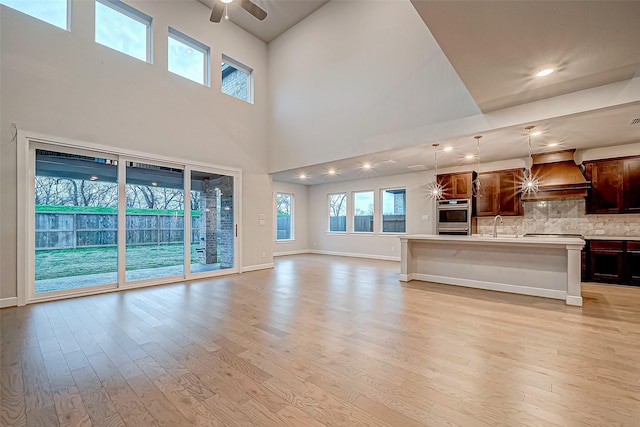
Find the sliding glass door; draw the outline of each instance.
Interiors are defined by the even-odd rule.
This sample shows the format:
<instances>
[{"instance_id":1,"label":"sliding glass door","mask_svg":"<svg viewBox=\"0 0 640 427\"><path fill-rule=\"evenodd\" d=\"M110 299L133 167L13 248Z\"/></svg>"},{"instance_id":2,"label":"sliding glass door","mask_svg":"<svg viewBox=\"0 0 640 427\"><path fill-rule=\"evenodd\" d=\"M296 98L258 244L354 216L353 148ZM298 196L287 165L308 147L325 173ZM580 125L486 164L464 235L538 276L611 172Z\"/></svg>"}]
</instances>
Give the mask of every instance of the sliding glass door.
<instances>
[{"instance_id":1,"label":"sliding glass door","mask_svg":"<svg viewBox=\"0 0 640 427\"><path fill-rule=\"evenodd\" d=\"M126 282L184 275L184 169L128 161L126 168Z\"/></svg>"},{"instance_id":2,"label":"sliding glass door","mask_svg":"<svg viewBox=\"0 0 640 427\"><path fill-rule=\"evenodd\" d=\"M202 277L237 271L237 175L212 168L175 163L165 160L153 161L123 154L109 153L40 142L29 142L27 162L32 162L25 174L31 180L30 217L25 228L27 237L27 283L27 300L36 300L121 287L141 286Z\"/></svg>"},{"instance_id":3,"label":"sliding glass door","mask_svg":"<svg viewBox=\"0 0 640 427\"><path fill-rule=\"evenodd\" d=\"M101 154L82 153L71 151L35 149L35 162L34 199L35 205L35 285L34 294L69 292L84 288L117 283L118 266L117 245L118 226L117 222L118 204L117 159Z\"/></svg>"},{"instance_id":4,"label":"sliding glass door","mask_svg":"<svg viewBox=\"0 0 640 427\"><path fill-rule=\"evenodd\" d=\"M194 273L233 268L234 266L235 215L234 202L234 178L230 176L192 170L190 183L191 223L191 251L190 272Z\"/></svg>"}]
</instances>

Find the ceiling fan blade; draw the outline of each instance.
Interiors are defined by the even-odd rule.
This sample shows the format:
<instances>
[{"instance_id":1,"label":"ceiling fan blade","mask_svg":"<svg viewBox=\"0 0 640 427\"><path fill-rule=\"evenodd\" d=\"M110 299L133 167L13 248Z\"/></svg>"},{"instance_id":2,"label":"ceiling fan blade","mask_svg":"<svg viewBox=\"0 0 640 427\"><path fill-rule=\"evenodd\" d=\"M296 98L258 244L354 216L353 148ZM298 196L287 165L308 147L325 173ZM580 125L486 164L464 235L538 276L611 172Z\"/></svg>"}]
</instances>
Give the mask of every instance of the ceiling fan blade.
<instances>
[{"instance_id":1,"label":"ceiling fan blade","mask_svg":"<svg viewBox=\"0 0 640 427\"><path fill-rule=\"evenodd\" d=\"M210 21L215 23L219 23L220 22L224 12L224 5L218 1L215 1L212 10L212 12L210 17Z\"/></svg>"},{"instance_id":2,"label":"ceiling fan blade","mask_svg":"<svg viewBox=\"0 0 640 427\"><path fill-rule=\"evenodd\" d=\"M250 0L240 0L240 6L259 20L261 21L265 19L267 15L267 12L257 5Z\"/></svg>"}]
</instances>

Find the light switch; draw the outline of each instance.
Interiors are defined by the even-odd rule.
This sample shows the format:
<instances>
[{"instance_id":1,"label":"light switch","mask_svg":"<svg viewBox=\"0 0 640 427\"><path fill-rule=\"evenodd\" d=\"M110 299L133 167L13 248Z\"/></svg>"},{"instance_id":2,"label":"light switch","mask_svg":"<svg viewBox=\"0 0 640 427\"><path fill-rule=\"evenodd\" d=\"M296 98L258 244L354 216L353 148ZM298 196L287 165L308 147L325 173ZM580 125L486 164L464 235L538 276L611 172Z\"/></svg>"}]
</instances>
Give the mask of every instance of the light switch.
<instances>
[{"instance_id":1,"label":"light switch","mask_svg":"<svg viewBox=\"0 0 640 427\"><path fill-rule=\"evenodd\" d=\"M259 225L261 226L265 226L266 224L266 220L264 219L260 219L259 221Z\"/></svg>"},{"instance_id":2,"label":"light switch","mask_svg":"<svg viewBox=\"0 0 640 427\"><path fill-rule=\"evenodd\" d=\"M264 213L260 213L259 216L259 220L265 220L265 215Z\"/></svg>"},{"instance_id":3,"label":"light switch","mask_svg":"<svg viewBox=\"0 0 640 427\"><path fill-rule=\"evenodd\" d=\"M421 219L427 221L425 220L429 220L429 215L427 214L423 215L422 215Z\"/></svg>"}]
</instances>

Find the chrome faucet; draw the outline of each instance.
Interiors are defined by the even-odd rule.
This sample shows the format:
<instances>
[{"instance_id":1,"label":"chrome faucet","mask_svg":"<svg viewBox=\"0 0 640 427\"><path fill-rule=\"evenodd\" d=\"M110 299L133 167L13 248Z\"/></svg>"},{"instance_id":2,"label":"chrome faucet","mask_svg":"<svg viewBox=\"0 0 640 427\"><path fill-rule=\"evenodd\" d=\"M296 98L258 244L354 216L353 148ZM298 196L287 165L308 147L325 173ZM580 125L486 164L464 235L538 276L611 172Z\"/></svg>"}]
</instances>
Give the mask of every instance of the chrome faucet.
<instances>
[{"instance_id":1,"label":"chrome faucet","mask_svg":"<svg viewBox=\"0 0 640 427\"><path fill-rule=\"evenodd\" d=\"M501 215L496 215L494 219L493 234L493 238L497 238L497 225L498 219L500 220L500 224L501 226L503 225L503 221Z\"/></svg>"}]
</instances>

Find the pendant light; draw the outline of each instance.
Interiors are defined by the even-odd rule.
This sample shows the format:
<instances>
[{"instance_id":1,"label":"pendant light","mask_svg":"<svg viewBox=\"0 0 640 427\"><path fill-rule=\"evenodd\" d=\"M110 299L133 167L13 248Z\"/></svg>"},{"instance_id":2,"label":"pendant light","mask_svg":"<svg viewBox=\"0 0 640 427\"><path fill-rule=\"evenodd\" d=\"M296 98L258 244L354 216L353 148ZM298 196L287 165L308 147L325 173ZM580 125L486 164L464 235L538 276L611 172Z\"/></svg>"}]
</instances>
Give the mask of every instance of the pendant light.
<instances>
[{"instance_id":1,"label":"pendant light","mask_svg":"<svg viewBox=\"0 0 640 427\"><path fill-rule=\"evenodd\" d=\"M531 170L533 161L531 151L531 130L536 126L530 126L524 127L528 132L528 168L525 169L521 186L521 193L526 195L531 194L535 194L538 192L539 182L537 177L533 175Z\"/></svg>"},{"instance_id":2,"label":"pendant light","mask_svg":"<svg viewBox=\"0 0 640 427\"><path fill-rule=\"evenodd\" d=\"M431 144L434 148L434 157L435 171L434 182L429 185L427 189L429 196L432 200L438 200L443 199L444 195L444 186L437 181L437 175L438 177L437 168L437 147L440 145L437 143Z\"/></svg>"},{"instance_id":3,"label":"pendant light","mask_svg":"<svg viewBox=\"0 0 640 427\"><path fill-rule=\"evenodd\" d=\"M482 189L480 177L480 140L482 137L482 135L477 135L473 137L476 139L477 151L477 166L476 177L472 184L472 192L474 198L481 194Z\"/></svg>"}]
</instances>

